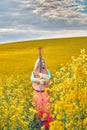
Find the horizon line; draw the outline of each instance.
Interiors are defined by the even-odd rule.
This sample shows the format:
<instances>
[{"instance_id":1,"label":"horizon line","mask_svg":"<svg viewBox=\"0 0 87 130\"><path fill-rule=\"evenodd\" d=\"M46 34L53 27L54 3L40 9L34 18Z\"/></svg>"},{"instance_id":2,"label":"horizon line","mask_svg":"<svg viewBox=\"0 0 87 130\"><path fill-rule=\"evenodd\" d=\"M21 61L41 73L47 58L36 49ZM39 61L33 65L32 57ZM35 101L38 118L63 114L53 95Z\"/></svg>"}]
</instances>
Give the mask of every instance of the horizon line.
<instances>
[{"instance_id":1,"label":"horizon line","mask_svg":"<svg viewBox=\"0 0 87 130\"><path fill-rule=\"evenodd\" d=\"M62 37L54 37L42 38L31 39L27 39L14 41L2 42L0 42L0 45L4 44L8 44L20 42L22 42L26 41L24 42L33 41L45 40L49 40L52 39L50 40L55 39L60 39L73 38L86 37L87 37L87 35L83 35L79 36L70 36L66 37L68 36Z\"/></svg>"}]
</instances>

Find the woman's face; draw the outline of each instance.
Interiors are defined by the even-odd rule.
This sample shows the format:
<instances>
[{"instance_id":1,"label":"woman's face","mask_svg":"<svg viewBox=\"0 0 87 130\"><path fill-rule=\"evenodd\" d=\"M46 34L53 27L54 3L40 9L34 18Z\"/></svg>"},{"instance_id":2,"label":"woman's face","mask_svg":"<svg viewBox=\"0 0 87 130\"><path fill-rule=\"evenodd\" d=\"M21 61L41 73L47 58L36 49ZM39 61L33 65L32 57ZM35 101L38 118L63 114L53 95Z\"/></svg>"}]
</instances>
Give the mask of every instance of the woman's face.
<instances>
[{"instance_id":1,"label":"woman's face","mask_svg":"<svg viewBox=\"0 0 87 130\"><path fill-rule=\"evenodd\" d=\"M42 60L42 71L46 70L45 62L46 61ZM36 71L40 72L40 63L39 61L37 67Z\"/></svg>"},{"instance_id":2,"label":"woman's face","mask_svg":"<svg viewBox=\"0 0 87 130\"><path fill-rule=\"evenodd\" d=\"M42 61L42 69L43 69L47 68L45 67L45 63L46 62Z\"/></svg>"}]
</instances>

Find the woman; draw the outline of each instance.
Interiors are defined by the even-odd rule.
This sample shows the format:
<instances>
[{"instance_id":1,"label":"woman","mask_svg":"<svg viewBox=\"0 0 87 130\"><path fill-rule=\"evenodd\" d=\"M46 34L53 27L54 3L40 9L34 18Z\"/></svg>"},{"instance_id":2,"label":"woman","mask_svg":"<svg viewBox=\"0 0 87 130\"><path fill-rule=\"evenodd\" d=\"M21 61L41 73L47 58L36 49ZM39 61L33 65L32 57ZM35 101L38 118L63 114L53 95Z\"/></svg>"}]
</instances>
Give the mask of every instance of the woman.
<instances>
[{"instance_id":1,"label":"woman","mask_svg":"<svg viewBox=\"0 0 87 130\"><path fill-rule=\"evenodd\" d=\"M46 69L46 64L44 59L42 59L42 74L40 71L40 60L39 58L36 62L34 69L34 71L32 73L31 78L32 84L34 91L33 97L33 101L35 105L35 109L38 111L38 115L37 118L41 120L43 125L44 125L47 130L49 128L49 124L52 120L51 113L51 105L50 98L50 94L45 91L45 90L49 85L51 76L50 75L50 71Z\"/></svg>"}]
</instances>

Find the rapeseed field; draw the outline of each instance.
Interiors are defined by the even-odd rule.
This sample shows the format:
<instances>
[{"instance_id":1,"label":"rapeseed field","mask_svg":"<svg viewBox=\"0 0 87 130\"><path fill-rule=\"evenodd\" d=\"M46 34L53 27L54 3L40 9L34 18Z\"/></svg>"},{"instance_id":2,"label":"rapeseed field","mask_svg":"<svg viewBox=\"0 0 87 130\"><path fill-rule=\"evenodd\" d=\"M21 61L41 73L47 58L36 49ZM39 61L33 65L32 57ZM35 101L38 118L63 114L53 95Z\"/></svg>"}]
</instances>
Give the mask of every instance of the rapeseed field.
<instances>
[{"instance_id":1,"label":"rapeseed field","mask_svg":"<svg viewBox=\"0 0 87 130\"><path fill-rule=\"evenodd\" d=\"M52 79L51 80L49 88L45 90L50 93L50 97L52 104L52 116L53 120L50 124L50 126L49 130L87 130L87 44L87 37L80 37L79 38L75 38L53 39L43 40L20 42L16 43L12 43L0 45L0 129L3 130L38 130L37 126L37 122L34 120L37 113L33 106L32 97L33 92L32 85L30 80L30 76L34 66L35 62L38 57L38 47L43 47L43 56L46 61L47 65L47 67L51 72ZM44 130L44 127L40 128Z\"/></svg>"}]
</instances>

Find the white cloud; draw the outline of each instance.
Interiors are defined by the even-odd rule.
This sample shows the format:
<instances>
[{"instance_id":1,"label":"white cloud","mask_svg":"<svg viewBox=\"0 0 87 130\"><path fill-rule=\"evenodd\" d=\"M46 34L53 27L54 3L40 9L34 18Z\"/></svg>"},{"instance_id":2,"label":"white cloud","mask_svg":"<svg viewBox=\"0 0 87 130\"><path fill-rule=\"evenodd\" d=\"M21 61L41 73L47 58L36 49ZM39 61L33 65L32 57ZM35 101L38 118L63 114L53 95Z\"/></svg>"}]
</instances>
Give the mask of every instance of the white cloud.
<instances>
[{"instance_id":1,"label":"white cloud","mask_svg":"<svg viewBox=\"0 0 87 130\"><path fill-rule=\"evenodd\" d=\"M81 11L83 11L85 7L86 6L81 3L79 3L84 1L80 0L81 1L79 2L75 1L77 0L60 0L62 1L54 0L36 0L37 4L33 11L33 13L38 14L44 17L50 18L56 20L62 20L60 19L65 20L67 20L69 22L73 22L77 21L81 23L86 23L87 21L87 14L82 13Z\"/></svg>"},{"instance_id":2,"label":"white cloud","mask_svg":"<svg viewBox=\"0 0 87 130\"><path fill-rule=\"evenodd\" d=\"M16 33L21 32L21 29L15 28L0 28L0 33Z\"/></svg>"},{"instance_id":3,"label":"white cloud","mask_svg":"<svg viewBox=\"0 0 87 130\"><path fill-rule=\"evenodd\" d=\"M40 39L45 38L51 38L66 37L80 36L84 35L82 36L86 36L87 34L87 30L72 30L62 29L57 31L53 31L40 29L39 30L32 27L29 27L25 29L23 28L0 28L0 33L5 34L5 33L12 34L17 33L15 34L23 33L25 37L26 33L28 35L32 34L32 36L35 35L37 36L37 40L38 39L42 38Z\"/></svg>"},{"instance_id":4,"label":"white cloud","mask_svg":"<svg viewBox=\"0 0 87 130\"><path fill-rule=\"evenodd\" d=\"M28 39L29 40L34 39L53 38L63 37L82 36L87 36L87 14L85 11L85 7L84 0L18 0L2 0L4 1L0 1L0 11L2 12L0 15L0 42L7 41L11 41L24 40Z\"/></svg>"}]
</instances>

